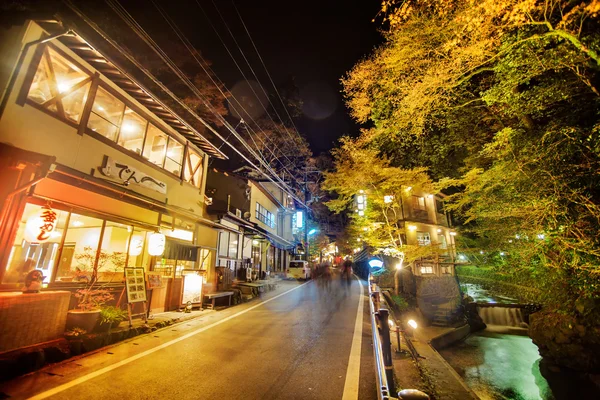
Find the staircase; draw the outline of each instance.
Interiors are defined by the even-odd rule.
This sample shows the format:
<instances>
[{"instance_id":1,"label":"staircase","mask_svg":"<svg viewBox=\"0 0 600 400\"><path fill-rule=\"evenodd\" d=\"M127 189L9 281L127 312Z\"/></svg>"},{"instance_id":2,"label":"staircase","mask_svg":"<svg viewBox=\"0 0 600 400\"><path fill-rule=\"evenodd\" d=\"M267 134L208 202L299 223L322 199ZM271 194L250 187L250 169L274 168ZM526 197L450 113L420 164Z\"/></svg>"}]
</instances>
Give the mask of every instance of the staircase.
<instances>
[{"instance_id":1,"label":"staircase","mask_svg":"<svg viewBox=\"0 0 600 400\"><path fill-rule=\"evenodd\" d=\"M440 278L430 278L424 279L418 283L417 297L417 301L419 308L425 317L430 321L432 325L443 327L448 326L459 311L460 301L460 295L456 281L451 277L447 277L450 279Z\"/></svg>"}]
</instances>

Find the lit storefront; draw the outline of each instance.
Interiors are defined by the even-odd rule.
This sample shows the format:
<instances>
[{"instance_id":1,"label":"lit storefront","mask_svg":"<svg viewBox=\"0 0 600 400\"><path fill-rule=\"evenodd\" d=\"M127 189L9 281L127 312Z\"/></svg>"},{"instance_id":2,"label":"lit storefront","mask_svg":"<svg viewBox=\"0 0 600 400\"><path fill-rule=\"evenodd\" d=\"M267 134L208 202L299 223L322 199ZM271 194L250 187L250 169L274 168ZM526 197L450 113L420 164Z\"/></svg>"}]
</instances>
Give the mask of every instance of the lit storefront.
<instances>
[{"instance_id":1,"label":"lit storefront","mask_svg":"<svg viewBox=\"0 0 600 400\"><path fill-rule=\"evenodd\" d=\"M150 311L157 312L178 308L182 303L182 281L185 274L202 275L204 283L214 278L218 232L223 226L204 218L206 171L209 156L224 158L223 154L175 113L108 60L79 36L73 35L32 46L17 70L0 118L0 201L2 205L0 217L0 290L15 291L22 287L24 275L35 268L43 272L45 288L75 291L91 282L110 288L117 302L123 289L124 267L139 267L159 278L163 285L157 285L148 297ZM43 23L30 22L18 43L28 43L50 34ZM52 229L48 226L43 234L33 234L45 207L52 210ZM156 251L152 240L162 236L161 251ZM82 55L92 50L95 56L90 61Z\"/></svg>"}]
</instances>

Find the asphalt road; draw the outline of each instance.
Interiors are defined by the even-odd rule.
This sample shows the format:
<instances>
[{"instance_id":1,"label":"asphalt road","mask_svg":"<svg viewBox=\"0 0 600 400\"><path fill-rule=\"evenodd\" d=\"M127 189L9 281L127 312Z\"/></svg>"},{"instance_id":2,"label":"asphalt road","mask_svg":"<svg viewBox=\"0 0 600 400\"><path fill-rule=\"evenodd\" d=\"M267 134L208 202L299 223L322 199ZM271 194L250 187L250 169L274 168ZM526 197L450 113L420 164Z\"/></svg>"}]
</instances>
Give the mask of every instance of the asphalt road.
<instances>
[{"instance_id":1,"label":"asphalt road","mask_svg":"<svg viewBox=\"0 0 600 400\"><path fill-rule=\"evenodd\" d=\"M15 392L30 395L37 393L39 398L66 399L338 399L361 399L370 400L376 398L374 365L372 355L367 301L362 302L363 308L359 309L362 288L358 280L353 280L351 287L345 288L335 279L328 289L318 282L310 282L303 285L287 284L285 292L227 310L210 324L198 325L191 323L147 335L79 360L77 373L72 373L67 365L53 369L46 378L30 381L28 390Z\"/></svg>"}]
</instances>

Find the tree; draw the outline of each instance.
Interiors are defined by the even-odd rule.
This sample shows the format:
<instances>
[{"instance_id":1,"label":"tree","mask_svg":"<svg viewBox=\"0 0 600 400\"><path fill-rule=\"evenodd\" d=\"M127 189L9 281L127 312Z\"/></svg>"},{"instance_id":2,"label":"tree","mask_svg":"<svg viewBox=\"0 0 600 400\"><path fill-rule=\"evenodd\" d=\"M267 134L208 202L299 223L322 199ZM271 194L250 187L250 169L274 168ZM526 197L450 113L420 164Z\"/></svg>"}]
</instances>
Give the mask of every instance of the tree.
<instances>
[{"instance_id":1,"label":"tree","mask_svg":"<svg viewBox=\"0 0 600 400\"><path fill-rule=\"evenodd\" d=\"M372 249L373 254L380 254L397 258L401 264L411 265L416 259L427 258L443 252L438 243L427 246L409 245L406 241L406 228L401 203L408 201L412 191L431 193L435 193L436 189L424 168L406 169L391 166L389 160L379 154L377 150L365 147L348 137L343 137L340 141L340 146L333 150L335 171L326 173L322 187L326 190L338 194L336 198L325 203L331 210L338 213L350 211L350 223L347 229L350 243L358 243L360 248L364 244ZM355 202L366 205L364 210L353 212ZM396 292L399 290L398 274L396 274Z\"/></svg>"}]
</instances>

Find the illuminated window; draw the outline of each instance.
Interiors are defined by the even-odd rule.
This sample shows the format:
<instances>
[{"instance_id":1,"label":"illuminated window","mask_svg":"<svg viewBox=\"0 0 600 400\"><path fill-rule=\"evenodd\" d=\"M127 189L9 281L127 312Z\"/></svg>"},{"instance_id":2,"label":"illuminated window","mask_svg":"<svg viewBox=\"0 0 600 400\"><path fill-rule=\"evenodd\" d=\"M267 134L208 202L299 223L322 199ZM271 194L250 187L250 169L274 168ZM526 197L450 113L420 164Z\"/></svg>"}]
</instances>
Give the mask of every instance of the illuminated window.
<instances>
[{"instance_id":1,"label":"illuminated window","mask_svg":"<svg viewBox=\"0 0 600 400\"><path fill-rule=\"evenodd\" d=\"M165 159L167 146L168 136L160 130L154 126L155 125L150 124L147 131L147 134L143 152L143 156L151 162L157 165L162 167Z\"/></svg>"},{"instance_id":2,"label":"illuminated window","mask_svg":"<svg viewBox=\"0 0 600 400\"><path fill-rule=\"evenodd\" d=\"M34 215L38 215L42 207L38 205L30 204L26 204L22 217L18 224L16 236L12 246L7 264L7 269L2 281L3 284L14 284L19 289L23 286L25 277L31 270L38 269L42 271L45 277L44 282L49 282L58 252L62 236L64 232L68 212L58 210L54 210L57 214L57 219L55 228L52 232L49 240L42 243L31 243L25 240L25 226L30 217Z\"/></svg>"},{"instance_id":3,"label":"illuminated window","mask_svg":"<svg viewBox=\"0 0 600 400\"><path fill-rule=\"evenodd\" d=\"M413 202L413 209L416 210L426 210L425 199L424 197L414 196L412 196Z\"/></svg>"},{"instance_id":4,"label":"illuminated window","mask_svg":"<svg viewBox=\"0 0 600 400\"><path fill-rule=\"evenodd\" d=\"M440 240L440 248L443 249L447 249L447 243L446 238L444 234L439 234L438 236Z\"/></svg>"},{"instance_id":5,"label":"illuminated window","mask_svg":"<svg viewBox=\"0 0 600 400\"><path fill-rule=\"evenodd\" d=\"M37 69L28 93L28 99L40 105L44 108L72 121L79 123L91 84L91 77L84 72L77 66L60 55L53 48L46 48Z\"/></svg>"},{"instance_id":6,"label":"illuminated window","mask_svg":"<svg viewBox=\"0 0 600 400\"><path fill-rule=\"evenodd\" d=\"M276 224L275 223L274 215L269 211L257 202L256 205L256 219L257 219L262 222L266 225L272 228L275 228Z\"/></svg>"},{"instance_id":7,"label":"illuminated window","mask_svg":"<svg viewBox=\"0 0 600 400\"><path fill-rule=\"evenodd\" d=\"M88 122L88 128L106 137L111 140L116 141L125 108L125 104L102 88L99 86Z\"/></svg>"},{"instance_id":8,"label":"illuminated window","mask_svg":"<svg viewBox=\"0 0 600 400\"><path fill-rule=\"evenodd\" d=\"M203 159L204 158L189 148L187 159L184 168L184 180L197 187L200 187L202 178L203 164Z\"/></svg>"},{"instance_id":9,"label":"illuminated window","mask_svg":"<svg viewBox=\"0 0 600 400\"><path fill-rule=\"evenodd\" d=\"M420 269L421 274L433 274L433 267L431 266L422 266Z\"/></svg>"},{"instance_id":10,"label":"illuminated window","mask_svg":"<svg viewBox=\"0 0 600 400\"><path fill-rule=\"evenodd\" d=\"M124 115L120 130L118 144L127 149L141 155L142 153L142 148L147 125L147 121L131 109L127 108Z\"/></svg>"},{"instance_id":11,"label":"illuminated window","mask_svg":"<svg viewBox=\"0 0 600 400\"><path fill-rule=\"evenodd\" d=\"M169 138L167 149L166 158L164 166L164 169L171 172L176 175L180 175L182 166L183 154L184 148L182 144L171 138Z\"/></svg>"},{"instance_id":12,"label":"illuminated window","mask_svg":"<svg viewBox=\"0 0 600 400\"><path fill-rule=\"evenodd\" d=\"M430 235L429 232L417 232L417 241L419 246L423 246L430 245L431 243Z\"/></svg>"}]
</instances>

